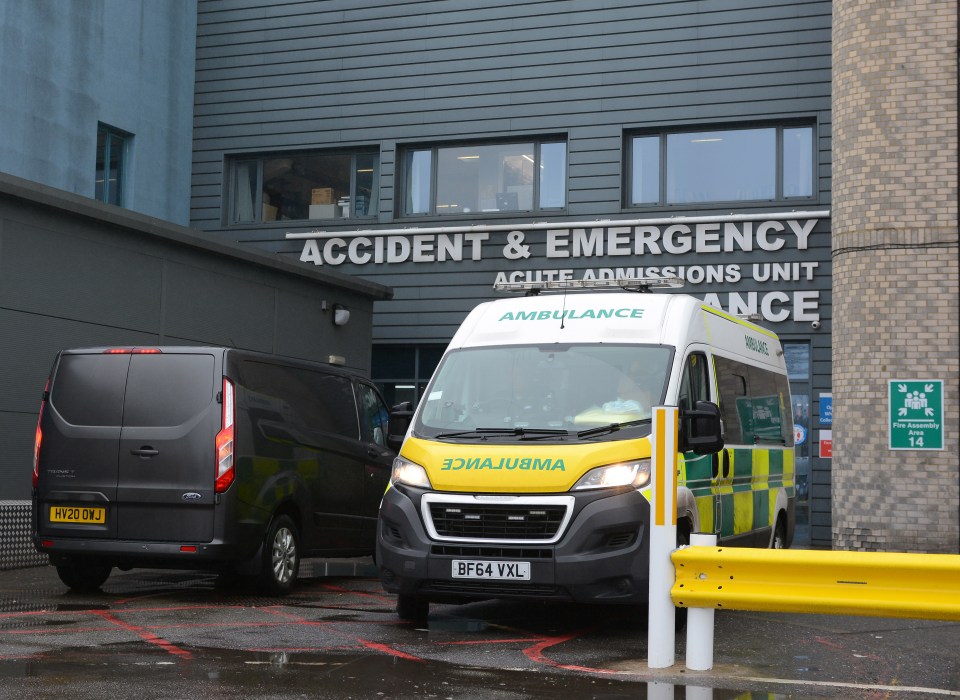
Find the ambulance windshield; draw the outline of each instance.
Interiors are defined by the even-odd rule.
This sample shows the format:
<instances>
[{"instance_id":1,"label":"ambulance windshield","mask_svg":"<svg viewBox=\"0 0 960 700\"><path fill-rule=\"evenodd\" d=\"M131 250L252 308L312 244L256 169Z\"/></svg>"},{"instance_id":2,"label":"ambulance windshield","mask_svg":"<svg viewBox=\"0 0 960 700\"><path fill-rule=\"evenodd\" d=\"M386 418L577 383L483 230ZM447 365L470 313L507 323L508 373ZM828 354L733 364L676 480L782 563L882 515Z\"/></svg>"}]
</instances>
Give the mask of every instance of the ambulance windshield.
<instances>
[{"instance_id":1,"label":"ambulance windshield","mask_svg":"<svg viewBox=\"0 0 960 700\"><path fill-rule=\"evenodd\" d=\"M516 433L535 431L576 433L601 426L650 420L652 407L662 402L673 352L671 348L656 346L583 344L575 345L473 347L450 352L443 360L426 395L424 407L415 430L427 436L469 431Z\"/></svg>"}]
</instances>

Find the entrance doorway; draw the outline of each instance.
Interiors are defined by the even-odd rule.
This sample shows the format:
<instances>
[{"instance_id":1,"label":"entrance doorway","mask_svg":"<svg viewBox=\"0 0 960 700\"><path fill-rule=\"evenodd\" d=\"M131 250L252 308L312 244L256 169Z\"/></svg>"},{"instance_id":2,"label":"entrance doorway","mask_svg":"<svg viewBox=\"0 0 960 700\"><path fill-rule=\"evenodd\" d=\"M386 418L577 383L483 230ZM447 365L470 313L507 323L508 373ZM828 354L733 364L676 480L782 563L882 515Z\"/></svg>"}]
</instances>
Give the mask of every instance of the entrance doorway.
<instances>
[{"instance_id":1,"label":"entrance doorway","mask_svg":"<svg viewBox=\"0 0 960 700\"><path fill-rule=\"evenodd\" d=\"M810 344L805 342L783 342L783 348L791 387L795 445L796 521L796 527L793 546L800 548L809 548L811 544L810 519L811 444L812 440L810 420Z\"/></svg>"}]
</instances>

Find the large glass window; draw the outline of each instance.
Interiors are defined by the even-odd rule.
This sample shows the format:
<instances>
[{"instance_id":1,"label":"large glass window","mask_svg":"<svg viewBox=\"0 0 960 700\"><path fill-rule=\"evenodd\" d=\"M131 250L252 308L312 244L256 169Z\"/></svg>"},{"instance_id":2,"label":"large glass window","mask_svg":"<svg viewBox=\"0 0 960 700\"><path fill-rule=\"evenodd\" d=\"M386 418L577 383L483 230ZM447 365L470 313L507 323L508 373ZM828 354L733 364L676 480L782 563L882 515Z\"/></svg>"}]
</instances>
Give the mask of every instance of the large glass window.
<instances>
[{"instance_id":1,"label":"large glass window","mask_svg":"<svg viewBox=\"0 0 960 700\"><path fill-rule=\"evenodd\" d=\"M282 220L350 219L376 216L379 210L379 154L374 152L332 153L309 152L277 154L247 158L236 158L231 162L232 186L230 201L230 223L249 223Z\"/></svg>"},{"instance_id":2,"label":"large glass window","mask_svg":"<svg viewBox=\"0 0 960 700\"><path fill-rule=\"evenodd\" d=\"M566 207L566 143L561 141L483 144L410 149L404 153L404 215L451 215L560 209Z\"/></svg>"},{"instance_id":3,"label":"large glass window","mask_svg":"<svg viewBox=\"0 0 960 700\"><path fill-rule=\"evenodd\" d=\"M130 135L102 124L98 124L95 175L95 197L98 201L122 206L126 164Z\"/></svg>"},{"instance_id":4,"label":"large glass window","mask_svg":"<svg viewBox=\"0 0 960 700\"><path fill-rule=\"evenodd\" d=\"M628 141L629 175L627 206L686 205L713 202L754 201L776 201L814 197L814 130L812 126L766 127L631 135Z\"/></svg>"},{"instance_id":5,"label":"large glass window","mask_svg":"<svg viewBox=\"0 0 960 700\"><path fill-rule=\"evenodd\" d=\"M416 405L422 395L427 383L441 359L446 346L424 346L374 345L372 355L372 376L390 407L408 401Z\"/></svg>"}]
</instances>

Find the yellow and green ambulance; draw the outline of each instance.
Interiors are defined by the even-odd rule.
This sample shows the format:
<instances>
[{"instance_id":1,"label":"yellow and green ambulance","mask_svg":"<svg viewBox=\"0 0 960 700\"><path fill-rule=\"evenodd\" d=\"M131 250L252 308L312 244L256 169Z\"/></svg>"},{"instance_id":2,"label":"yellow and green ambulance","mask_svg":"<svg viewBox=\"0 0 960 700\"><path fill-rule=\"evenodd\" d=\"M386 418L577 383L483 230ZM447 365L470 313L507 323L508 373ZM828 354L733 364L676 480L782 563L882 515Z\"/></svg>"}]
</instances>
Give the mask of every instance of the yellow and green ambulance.
<instances>
[{"instance_id":1,"label":"yellow and green ambulance","mask_svg":"<svg viewBox=\"0 0 960 700\"><path fill-rule=\"evenodd\" d=\"M651 287L676 285L665 279L608 281L611 290L577 291L582 282L515 285L527 294L483 303L469 314L451 341L415 412L398 431L406 434L379 512L377 560L384 589L398 594L398 614L407 620L426 617L431 602L508 597L605 603L644 603L648 593L650 514L651 408L662 404L680 408L677 509L678 544L694 532L715 533L723 545L788 547L794 531L794 450L790 392L781 343L774 333L680 293L649 294Z\"/></svg>"}]
</instances>

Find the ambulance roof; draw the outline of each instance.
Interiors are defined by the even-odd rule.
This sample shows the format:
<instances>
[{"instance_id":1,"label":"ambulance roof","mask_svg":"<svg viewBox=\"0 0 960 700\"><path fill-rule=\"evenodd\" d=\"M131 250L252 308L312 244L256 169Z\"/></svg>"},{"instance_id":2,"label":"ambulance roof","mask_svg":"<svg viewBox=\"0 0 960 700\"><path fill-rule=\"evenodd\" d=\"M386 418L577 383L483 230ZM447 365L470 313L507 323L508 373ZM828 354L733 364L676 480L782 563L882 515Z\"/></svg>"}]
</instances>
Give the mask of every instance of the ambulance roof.
<instances>
[{"instance_id":1,"label":"ambulance roof","mask_svg":"<svg viewBox=\"0 0 960 700\"><path fill-rule=\"evenodd\" d=\"M656 344L684 348L693 342L711 345L725 354L739 355L763 363L783 367L782 351L779 340L774 333L748 322L729 315L685 294L619 292L557 293L505 298L480 304L467 317L451 341L448 350L470 347L503 345L604 343L617 344Z\"/></svg>"}]
</instances>

